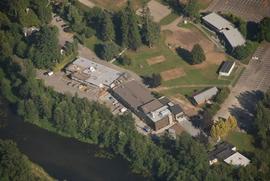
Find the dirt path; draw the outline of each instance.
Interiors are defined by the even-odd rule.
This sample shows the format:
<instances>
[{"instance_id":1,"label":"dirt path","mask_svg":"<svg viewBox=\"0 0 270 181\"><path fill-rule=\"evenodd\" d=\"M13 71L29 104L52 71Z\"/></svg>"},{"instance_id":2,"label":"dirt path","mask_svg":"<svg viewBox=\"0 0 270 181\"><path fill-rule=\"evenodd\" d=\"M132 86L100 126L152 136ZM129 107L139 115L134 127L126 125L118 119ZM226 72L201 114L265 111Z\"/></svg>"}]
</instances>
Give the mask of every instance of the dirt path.
<instances>
[{"instance_id":1,"label":"dirt path","mask_svg":"<svg viewBox=\"0 0 270 181\"><path fill-rule=\"evenodd\" d=\"M95 6L95 4L89 0L79 0L79 2L91 8Z\"/></svg>"},{"instance_id":2,"label":"dirt path","mask_svg":"<svg viewBox=\"0 0 270 181\"><path fill-rule=\"evenodd\" d=\"M183 84L185 85L180 85L168 87L158 87L151 90L156 91L162 91L178 88L191 88L195 87L193 88L200 87L227 87L228 85L212 84Z\"/></svg>"}]
</instances>

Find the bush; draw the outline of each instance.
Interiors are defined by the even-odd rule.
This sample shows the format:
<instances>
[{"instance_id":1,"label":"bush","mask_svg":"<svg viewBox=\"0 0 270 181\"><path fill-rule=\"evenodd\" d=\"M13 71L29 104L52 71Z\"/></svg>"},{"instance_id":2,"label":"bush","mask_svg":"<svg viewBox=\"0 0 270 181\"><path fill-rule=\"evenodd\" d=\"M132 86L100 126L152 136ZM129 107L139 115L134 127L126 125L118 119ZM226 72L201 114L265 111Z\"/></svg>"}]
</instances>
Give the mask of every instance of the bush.
<instances>
[{"instance_id":1,"label":"bush","mask_svg":"<svg viewBox=\"0 0 270 181\"><path fill-rule=\"evenodd\" d=\"M96 45L95 48L95 52L100 58L105 60L108 61L112 60L115 56L119 53L120 49L115 43L111 42L106 42L108 43L100 44Z\"/></svg>"},{"instance_id":2,"label":"bush","mask_svg":"<svg viewBox=\"0 0 270 181\"><path fill-rule=\"evenodd\" d=\"M131 63L132 63L130 58L127 56L126 55L118 57L117 62L118 60L118 64L119 63L122 65L131 65Z\"/></svg>"},{"instance_id":3,"label":"bush","mask_svg":"<svg viewBox=\"0 0 270 181\"><path fill-rule=\"evenodd\" d=\"M152 74L151 76L144 76L142 77L145 84L152 88L153 88L157 87L161 85L161 81L162 79L160 75L161 74L154 74L156 73Z\"/></svg>"},{"instance_id":4,"label":"bush","mask_svg":"<svg viewBox=\"0 0 270 181\"><path fill-rule=\"evenodd\" d=\"M20 57L23 58L25 58L26 52L27 54L27 49L28 47L26 43L22 41L20 41L16 46L15 50L15 54Z\"/></svg>"},{"instance_id":5,"label":"bush","mask_svg":"<svg viewBox=\"0 0 270 181\"><path fill-rule=\"evenodd\" d=\"M255 51L258 46L258 43L256 42L247 41L246 45L239 46L234 49L233 54L232 54L234 58L241 60L245 59L249 56Z\"/></svg>"}]
</instances>

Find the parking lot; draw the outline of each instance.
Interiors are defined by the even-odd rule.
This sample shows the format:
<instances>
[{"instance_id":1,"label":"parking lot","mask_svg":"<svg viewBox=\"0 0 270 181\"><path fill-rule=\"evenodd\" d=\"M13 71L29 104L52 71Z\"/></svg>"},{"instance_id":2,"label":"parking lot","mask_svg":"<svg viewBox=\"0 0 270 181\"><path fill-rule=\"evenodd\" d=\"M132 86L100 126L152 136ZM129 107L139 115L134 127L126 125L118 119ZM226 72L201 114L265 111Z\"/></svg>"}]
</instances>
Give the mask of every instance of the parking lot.
<instances>
[{"instance_id":1,"label":"parking lot","mask_svg":"<svg viewBox=\"0 0 270 181\"><path fill-rule=\"evenodd\" d=\"M237 117L241 128L245 128L249 126L253 118L256 106L256 102L261 98L262 92L266 92L270 87L270 43L264 43L259 47L253 55L248 65L235 86L231 91L231 93L224 103L221 106L221 108L215 117L215 121L219 117L228 118L230 114Z\"/></svg>"},{"instance_id":2,"label":"parking lot","mask_svg":"<svg viewBox=\"0 0 270 181\"><path fill-rule=\"evenodd\" d=\"M98 100L99 96L100 93L99 88L92 86L85 86L77 82L72 80L65 76L64 72L59 72L52 74L54 75L49 76L45 73L47 72L42 70L37 70L37 78L44 80L45 85L51 87L56 91L60 93L65 93L70 94L74 96L77 93L78 96L82 98L86 98L91 101L94 100L94 101Z\"/></svg>"},{"instance_id":3,"label":"parking lot","mask_svg":"<svg viewBox=\"0 0 270 181\"><path fill-rule=\"evenodd\" d=\"M270 12L269 7L270 9L270 4L268 0L213 0L213 1L205 11L231 13L240 17L248 21L253 21L257 22L261 20L264 17L270 17Z\"/></svg>"}]
</instances>

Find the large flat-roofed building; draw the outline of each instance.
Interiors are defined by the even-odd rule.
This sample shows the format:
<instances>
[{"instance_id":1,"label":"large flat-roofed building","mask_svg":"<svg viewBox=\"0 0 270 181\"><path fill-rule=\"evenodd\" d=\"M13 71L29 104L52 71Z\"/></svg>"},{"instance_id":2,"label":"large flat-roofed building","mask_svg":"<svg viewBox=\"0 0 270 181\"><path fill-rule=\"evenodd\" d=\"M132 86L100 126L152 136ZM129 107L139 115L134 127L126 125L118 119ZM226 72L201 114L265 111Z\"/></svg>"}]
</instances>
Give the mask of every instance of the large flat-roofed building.
<instances>
[{"instance_id":1,"label":"large flat-roofed building","mask_svg":"<svg viewBox=\"0 0 270 181\"><path fill-rule=\"evenodd\" d=\"M231 73L235 66L235 62L233 61L224 61L221 65L220 69L219 70L219 75L224 76L230 76Z\"/></svg>"},{"instance_id":2,"label":"large flat-roofed building","mask_svg":"<svg viewBox=\"0 0 270 181\"><path fill-rule=\"evenodd\" d=\"M82 83L87 84L93 85L101 88L105 87L110 88L114 87L116 85L116 81L124 74L120 72L103 65L90 60L82 57L78 57L75 61L70 64L65 70L70 76L73 79Z\"/></svg>"},{"instance_id":3,"label":"large flat-roofed building","mask_svg":"<svg viewBox=\"0 0 270 181\"><path fill-rule=\"evenodd\" d=\"M239 31L235 28L233 24L228 21L224 18L217 14L213 12L207 15L202 18L204 23L204 24L217 33L221 35L225 41L226 44L229 45L232 50L235 48L235 47L244 45L246 41L245 39Z\"/></svg>"},{"instance_id":4,"label":"large flat-roofed building","mask_svg":"<svg viewBox=\"0 0 270 181\"><path fill-rule=\"evenodd\" d=\"M112 90L112 95L133 112L139 117L144 120L156 131L160 129L165 127L171 123L173 118L168 106L163 104L151 94L151 92L146 89L143 85L133 80L125 83L117 87Z\"/></svg>"},{"instance_id":5,"label":"large flat-roofed building","mask_svg":"<svg viewBox=\"0 0 270 181\"><path fill-rule=\"evenodd\" d=\"M218 89L216 87L212 87L212 88L207 89L194 95L193 98L195 102L195 104L199 105L203 104L207 101L212 98L218 93Z\"/></svg>"}]
</instances>

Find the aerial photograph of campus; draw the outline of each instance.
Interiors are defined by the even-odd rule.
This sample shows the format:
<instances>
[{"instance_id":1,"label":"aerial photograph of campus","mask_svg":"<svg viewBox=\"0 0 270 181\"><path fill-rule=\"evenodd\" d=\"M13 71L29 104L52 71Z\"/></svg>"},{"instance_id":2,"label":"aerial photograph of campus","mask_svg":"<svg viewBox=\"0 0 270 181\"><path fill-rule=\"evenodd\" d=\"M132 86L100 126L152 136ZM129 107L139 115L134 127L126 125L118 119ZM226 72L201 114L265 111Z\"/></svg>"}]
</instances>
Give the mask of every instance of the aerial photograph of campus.
<instances>
[{"instance_id":1,"label":"aerial photograph of campus","mask_svg":"<svg viewBox=\"0 0 270 181\"><path fill-rule=\"evenodd\" d=\"M270 0L0 0L0 181L270 181Z\"/></svg>"}]
</instances>

